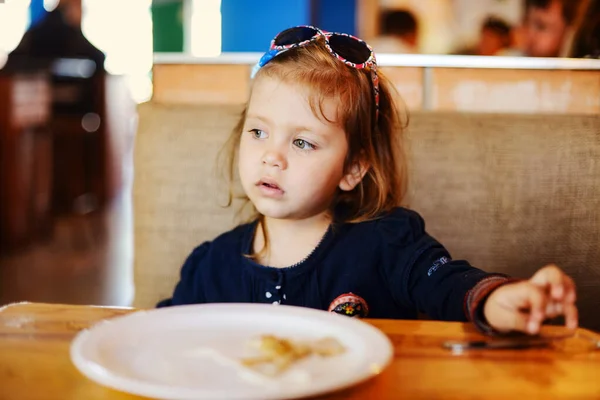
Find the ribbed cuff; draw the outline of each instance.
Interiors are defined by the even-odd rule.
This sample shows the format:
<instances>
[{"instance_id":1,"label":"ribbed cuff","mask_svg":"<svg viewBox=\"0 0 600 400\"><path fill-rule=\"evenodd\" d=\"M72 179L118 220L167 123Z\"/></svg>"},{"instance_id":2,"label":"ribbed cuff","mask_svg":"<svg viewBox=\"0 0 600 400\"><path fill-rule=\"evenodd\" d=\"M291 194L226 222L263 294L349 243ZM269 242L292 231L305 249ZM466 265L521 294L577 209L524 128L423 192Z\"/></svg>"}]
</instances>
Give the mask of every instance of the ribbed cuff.
<instances>
[{"instance_id":1,"label":"ribbed cuff","mask_svg":"<svg viewBox=\"0 0 600 400\"><path fill-rule=\"evenodd\" d=\"M492 336L502 334L490 325L484 315L484 306L487 299L495 289L506 284L520 281L520 279L511 278L505 275L499 274L494 274L487 277L478 282L465 296L464 306L464 310L468 320L472 321L477 329L484 334Z\"/></svg>"}]
</instances>

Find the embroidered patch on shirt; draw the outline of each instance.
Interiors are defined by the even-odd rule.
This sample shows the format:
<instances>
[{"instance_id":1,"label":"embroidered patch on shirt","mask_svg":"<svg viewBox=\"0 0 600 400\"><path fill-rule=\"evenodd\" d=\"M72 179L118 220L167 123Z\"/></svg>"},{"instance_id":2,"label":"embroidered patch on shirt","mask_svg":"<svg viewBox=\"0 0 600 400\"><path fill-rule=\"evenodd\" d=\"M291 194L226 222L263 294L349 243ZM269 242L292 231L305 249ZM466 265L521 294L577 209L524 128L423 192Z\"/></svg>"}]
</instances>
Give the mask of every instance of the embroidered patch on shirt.
<instances>
[{"instance_id":1,"label":"embroidered patch on shirt","mask_svg":"<svg viewBox=\"0 0 600 400\"><path fill-rule=\"evenodd\" d=\"M363 318L368 315L368 306L365 300L361 297L352 293L347 293L339 296L331 303L328 309L329 312L333 312L351 317L356 317Z\"/></svg>"},{"instance_id":2,"label":"embroidered patch on shirt","mask_svg":"<svg viewBox=\"0 0 600 400\"><path fill-rule=\"evenodd\" d=\"M430 268L427 273L428 276L430 276L436 271L443 265L449 262L450 260L449 258L444 256L434 262L432 266Z\"/></svg>"}]
</instances>

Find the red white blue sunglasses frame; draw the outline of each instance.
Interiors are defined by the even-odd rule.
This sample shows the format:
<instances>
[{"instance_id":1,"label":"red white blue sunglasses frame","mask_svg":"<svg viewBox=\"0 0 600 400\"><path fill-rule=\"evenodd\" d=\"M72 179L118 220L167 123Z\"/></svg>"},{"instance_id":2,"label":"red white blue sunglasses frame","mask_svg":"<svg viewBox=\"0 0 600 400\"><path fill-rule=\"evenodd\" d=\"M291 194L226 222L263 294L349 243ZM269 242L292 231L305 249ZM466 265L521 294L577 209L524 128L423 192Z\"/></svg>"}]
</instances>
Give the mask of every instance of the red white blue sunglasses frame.
<instances>
[{"instance_id":1,"label":"red white blue sunglasses frame","mask_svg":"<svg viewBox=\"0 0 600 400\"><path fill-rule=\"evenodd\" d=\"M379 79L377 73L377 64L375 54L370 46L362 40L354 36L345 33L327 32L313 26L307 25L302 25L287 29L279 33L271 42L270 49L260 60L252 72L252 76L272 59L282 53L293 48L304 46L321 37L324 38L325 45L330 54L345 64L356 69L365 69L370 70L373 89L376 114L377 119L379 111ZM330 38L335 36L340 36L348 38L357 43L358 46L363 46L363 50L367 50L369 55L363 62L353 62L343 57L331 47ZM301 39L297 42L285 44L277 44L284 34L288 34L293 35L294 31L303 32L304 34L313 32L312 36Z\"/></svg>"}]
</instances>

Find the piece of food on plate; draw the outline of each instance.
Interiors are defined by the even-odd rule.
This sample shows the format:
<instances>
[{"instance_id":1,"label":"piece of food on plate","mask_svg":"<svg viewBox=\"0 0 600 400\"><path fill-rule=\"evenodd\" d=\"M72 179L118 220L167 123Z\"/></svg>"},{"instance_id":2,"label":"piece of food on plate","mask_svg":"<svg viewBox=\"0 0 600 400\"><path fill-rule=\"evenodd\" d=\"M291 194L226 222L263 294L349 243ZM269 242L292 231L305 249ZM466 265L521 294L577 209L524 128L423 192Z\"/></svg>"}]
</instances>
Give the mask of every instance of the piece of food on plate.
<instances>
[{"instance_id":1,"label":"piece of food on plate","mask_svg":"<svg viewBox=\"0 0 600 400\"><path fill-rule=\"evenodd\" d=\"M346 351L344 347L337 339L331 337L327 337L311 341L295 341L271 335L264 335L251 343L261 353L255 357L245 358L241 360L242 365L253 369L266 375L275 376L287 370L292 364L311 355L316 355L322 357L330 357L342 354Z\"/></svg>"}]
</instances>

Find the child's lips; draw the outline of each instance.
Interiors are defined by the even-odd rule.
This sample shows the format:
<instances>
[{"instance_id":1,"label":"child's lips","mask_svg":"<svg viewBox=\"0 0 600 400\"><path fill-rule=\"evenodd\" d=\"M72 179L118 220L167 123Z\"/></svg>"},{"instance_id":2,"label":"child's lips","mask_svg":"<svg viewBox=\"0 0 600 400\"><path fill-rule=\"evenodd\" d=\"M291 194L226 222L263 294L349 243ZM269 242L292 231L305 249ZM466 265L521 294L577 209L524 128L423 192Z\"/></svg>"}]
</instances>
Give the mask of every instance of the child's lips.
<instances>
[{"instance_id":1,"label":"child's lips","mask_svg":"<svg viewBox=\"0 0 600 400\"><path fill-rule=\"evenodd\" d=\"M284 194L284 190L273 180L267 179L261 179L257 184L258 188L265 194L271 197L279 197Z\"/></svg>"}]
</instances>

